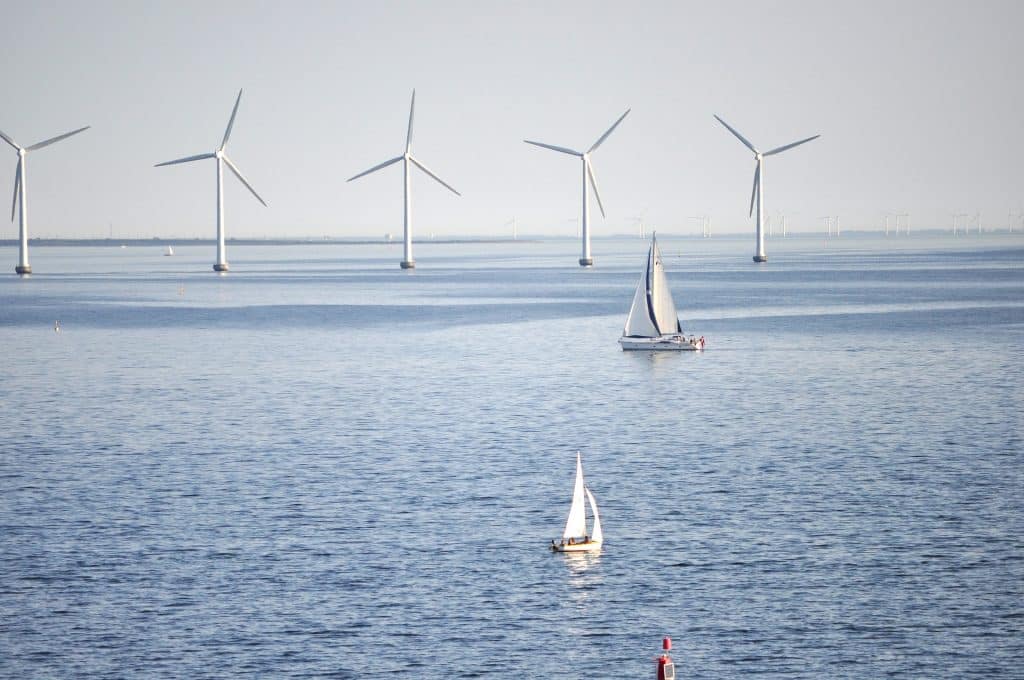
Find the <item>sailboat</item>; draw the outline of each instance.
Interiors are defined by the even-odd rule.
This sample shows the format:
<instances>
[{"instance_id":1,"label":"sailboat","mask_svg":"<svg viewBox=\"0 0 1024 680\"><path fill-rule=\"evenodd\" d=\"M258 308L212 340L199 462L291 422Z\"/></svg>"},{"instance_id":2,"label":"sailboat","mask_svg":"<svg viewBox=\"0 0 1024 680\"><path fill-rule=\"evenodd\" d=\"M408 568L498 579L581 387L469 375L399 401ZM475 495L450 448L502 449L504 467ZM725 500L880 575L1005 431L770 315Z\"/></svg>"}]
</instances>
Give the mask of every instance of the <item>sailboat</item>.
<instances>
[{"instance_id":1,"label":"sailboat","mask_svg":"<svg viewBox=\"0 0 1024 680\"><path fill-rule=\"evenodd\" d=\"M683 350L692 351L703 350L705 342L703 337L686 336L682 331L665 272L661 254L653 234L645 269L637 286L630 311L625 324L622 337L618 340L624 350Z\"/></svg>"},{"instance_id":2,"label":"sailboat","mask_svg":"<svg viewBox=\"0 0 1024 680\"><path fill-rule=\"evenodd\" d=\"M590 490L585 486L580 455L577 451L577 464L572 503L562 538L559 542L552 540L551 549L557 552L583 552L599 550L603 541L603 537L596 500ZM586 526L586 512L584 495L589 503L593 519L592 530L588 534Z\"/></svg>"},{"instance_id":3,"label":"sailboat","mask_svg":"<svg viewBox=\"0 0 1024 680\"><path fill-rule=\"evenodd\" d=\"M165 253L163 254L166 256L173 256L174 252L172 246L168 245Z\"/></svg>"}]
</instances>

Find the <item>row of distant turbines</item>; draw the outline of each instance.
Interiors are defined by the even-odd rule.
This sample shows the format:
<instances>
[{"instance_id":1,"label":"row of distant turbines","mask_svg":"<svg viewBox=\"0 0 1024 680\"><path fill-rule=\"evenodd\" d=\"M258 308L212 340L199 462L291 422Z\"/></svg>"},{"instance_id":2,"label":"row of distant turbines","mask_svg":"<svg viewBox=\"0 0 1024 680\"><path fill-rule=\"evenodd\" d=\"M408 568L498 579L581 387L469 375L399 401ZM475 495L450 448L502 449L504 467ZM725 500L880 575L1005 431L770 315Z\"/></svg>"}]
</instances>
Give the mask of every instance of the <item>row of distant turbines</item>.
<instances>
[{"instance_id":1,"label":"row of distant turbines","mask_svg":"<svg viewBox=\"0 0 1024 680\"><path fill-rule=\"evenodd\" d=\"M223 189L223 177L225 165L262 205L267 205L227 154L226 149L239 107L242 93L240 89L221 143L216 150L160 163L156 167L173 165L212 159L216 161L217 190L217 251L213 271L224 272L230 270L226 255ZM593 266L589 208L591 187L603 217L604 210L590 156L603 144L629 113L628 109L584 152L536 141L523 140L529 144L574 156L581 160L582 176L582 216L580 221L582 248L579 264L584 267ZM415 268L412 245L412 227L410 165L416 167L457 195L462 195L428 168L412 154L412 145L415 98L415 89L412 94L404 154L380 163L348 179L352 181L399 162L403 162L404 200L403 224L404 242L403 258L399 265L404 269ZM0 136L18 152L18 157L11 219L19 205L19 260L15 270L20 275L31 274L31 267L28 260L28 240L26 155L86 130L87 126L23 148L2 131ZM818 134L762 153L736 130L716 115L716 119L754 153L755 169L749 214L753 215L756 203L756 250L753 261L767 262L764 244L764 159L816 139ZM710 237L710 222L702 216L702 234Z\"/></svg>"}]
</instances>

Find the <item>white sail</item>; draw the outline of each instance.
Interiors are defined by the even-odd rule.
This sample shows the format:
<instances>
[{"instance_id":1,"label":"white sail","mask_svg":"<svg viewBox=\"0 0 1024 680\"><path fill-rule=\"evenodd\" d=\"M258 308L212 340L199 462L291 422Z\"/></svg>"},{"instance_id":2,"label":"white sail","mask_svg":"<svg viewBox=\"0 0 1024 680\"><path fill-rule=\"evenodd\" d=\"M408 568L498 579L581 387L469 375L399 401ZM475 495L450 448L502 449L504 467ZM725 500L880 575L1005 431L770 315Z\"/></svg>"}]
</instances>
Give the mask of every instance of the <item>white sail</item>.
<instances>
[{"instance_id":1,"label":"white sail","mask_svg":"<svg viewBox=\"0 0 1024 680\"><path fill-rule=\"evenodd\" d=\"M593 527L590 536L592 542L598 543L602 542L603 537L598 509L596 501L589 488L586 488L585 491L590 504L591 509L593 516Z\"/></svg>"},{"instance_id":2,"label":"white sail","mask_svg":"<svg viewBox=\"0 0 1024 680\"><path fill-rule=\"evenodd\" d=\"M647 296L648 267L641 276L636 289L632 305L622 334L627 337L656 337L660 335L652 320L648 309ZM648 263L651 255L649 251Z\"/></svg>"},{"instance_id":3,"label":"white sail","mask_svg":"<svg viewBox=\"0 0 1024 680\"><path fill-rule=\"evenodd\" d=\"M580 455L577 451L577 461L576 478L574 488L572 503L563 535L564 539L580 537L586 535L586 524L583 475Z\"/></svg>"},{"instance_id":4,"label":"white sail","mask_svg":"<svg viewBox=\"0 0 1024 680\"><path fill-rule=\"evenodd\" d=\"M651 302L650 307L654 315L654 320L661 334L670 334L680 332L678 317L667 279L660 251L655 240L652 236L652 245L650 285Z\"/></svg>"},{"instance_id":5,"label":"white sail","mask_svg":"<svg viewBox=\"0 0 1024 680\"><path fill-rule=\"evenodd\" d=\"M676 333L680 330L676 311L662 261L661 254L654 237L648 255L647 266L638 284L623 333L624 337L646 337L655 338L661 335Z\"/></svg>"}]
</instances>

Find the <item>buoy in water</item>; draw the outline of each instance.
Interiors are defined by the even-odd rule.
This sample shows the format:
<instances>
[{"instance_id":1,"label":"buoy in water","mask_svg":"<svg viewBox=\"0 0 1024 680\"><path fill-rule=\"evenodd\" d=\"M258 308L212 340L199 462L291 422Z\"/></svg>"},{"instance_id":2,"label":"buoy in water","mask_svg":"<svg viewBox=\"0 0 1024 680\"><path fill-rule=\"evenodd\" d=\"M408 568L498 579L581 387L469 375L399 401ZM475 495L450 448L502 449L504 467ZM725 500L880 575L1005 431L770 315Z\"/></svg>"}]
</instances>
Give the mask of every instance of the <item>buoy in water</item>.
<instances>
[{"instance_id":1,"label":"buoy in water","mask_svg":"<svg viewBox=\"0 0 1024 680\"><path fill-rule=\"evenodd\" d=\"M658 665L657 680L675 680L675 671L674 664L667 653L671 648L671 640L668 636L663 639L663 647L664 653L657 660Z\"/></svg>"}]
</instances>

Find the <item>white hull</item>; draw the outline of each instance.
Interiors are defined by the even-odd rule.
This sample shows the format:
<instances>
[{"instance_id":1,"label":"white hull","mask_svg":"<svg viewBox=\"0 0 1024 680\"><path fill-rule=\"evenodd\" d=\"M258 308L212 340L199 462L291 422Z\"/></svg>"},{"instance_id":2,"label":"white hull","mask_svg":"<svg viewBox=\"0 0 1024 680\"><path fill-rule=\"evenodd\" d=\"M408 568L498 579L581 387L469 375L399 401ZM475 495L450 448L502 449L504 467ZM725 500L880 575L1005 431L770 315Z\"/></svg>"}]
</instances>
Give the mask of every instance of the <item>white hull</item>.
<instances>
[{"instance_id":1,"label":"white hull","mask_svg":"<svg viewBox=\"0 0 1024 680\"><path fill-rule=\"evenodd\" d=\"M598 541L587 541L585 542L581 542L569 544L567 543L552 544L551 549L556 552L588 552L600 550L602 542Z\"/></svg>"},{"instance_id":2,"label":"white hull","mask_svg":"<svg viewBox=\"0 0 1024 680\"><path fill-rule=\"evenodd\" d=\"M703 338L687 337L681 334L673 334L650 338L622 336L619 340L623 350L670 351L703 351L705 343Z\"/></svg>"}]
</instances>

